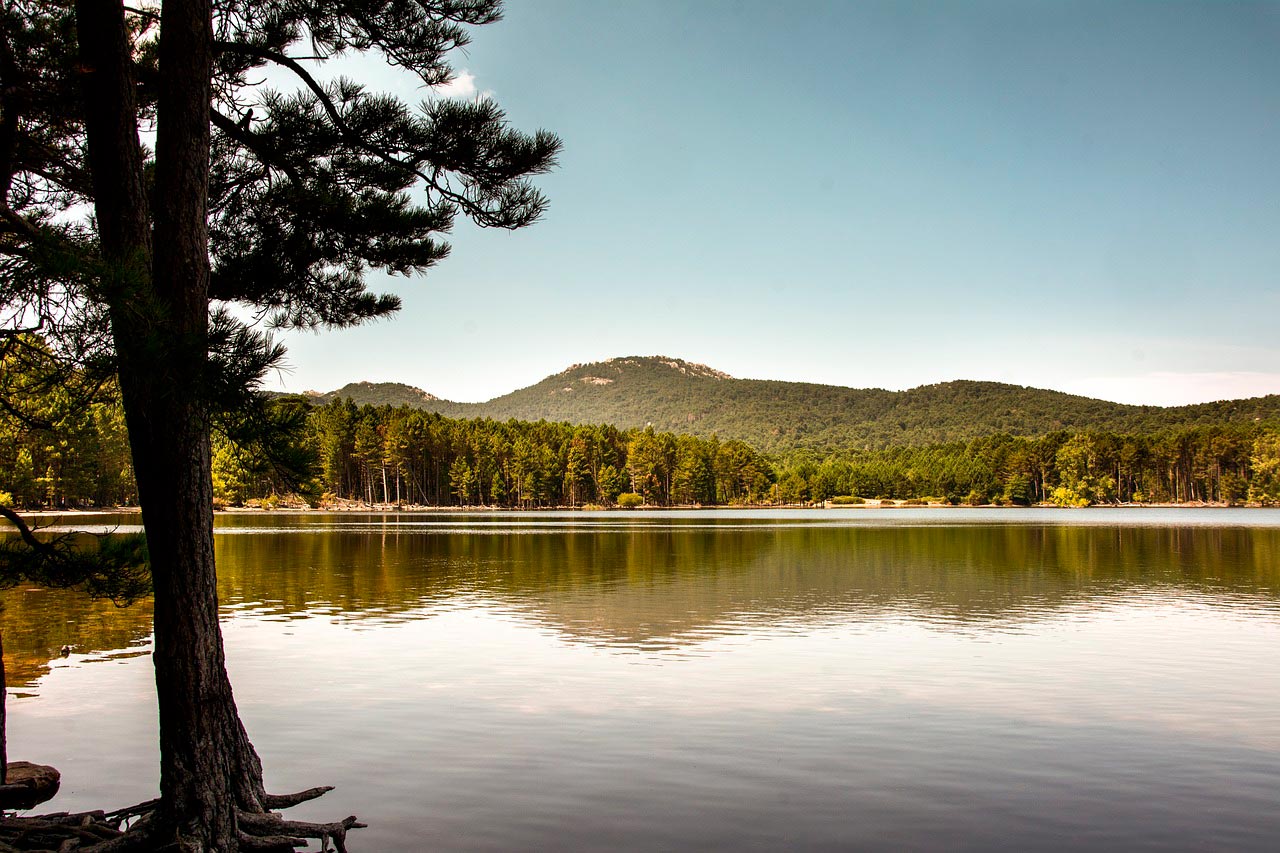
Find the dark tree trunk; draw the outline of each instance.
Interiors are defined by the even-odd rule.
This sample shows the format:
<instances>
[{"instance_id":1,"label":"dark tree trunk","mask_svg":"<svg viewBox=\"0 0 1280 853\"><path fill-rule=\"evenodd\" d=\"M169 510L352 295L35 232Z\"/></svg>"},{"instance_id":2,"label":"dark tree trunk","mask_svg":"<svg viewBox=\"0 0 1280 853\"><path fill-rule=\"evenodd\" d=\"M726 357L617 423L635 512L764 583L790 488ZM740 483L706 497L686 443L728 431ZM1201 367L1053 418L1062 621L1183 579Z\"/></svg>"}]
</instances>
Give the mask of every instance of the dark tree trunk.
<instances>
[{"instance_id":1,"label":"dark tree trunk","mask_svg":"<svg viewBox=\"0 0 1280 853\"><path fill-rule=\"evenodd\" d=\"M234 702L226 673L217 609L207 397L208 247L207 218L210 82L212 55L211 10L208 0L165 0L161 13L152 287L155 299L153 342L136 360L149 363L145 374L134 373L123 395L137 415L129 424L155 586L154 659L159 701L162 813L186 837L207 840L214 849L234 846L235 819L232 780L236 772ZM126 343L117 332L117 346L136 346L136 337Z\"/></svg>"},{"instance_id":2,"label":"dark tree trunk","mask_svg":"<svg viewBox=\"0 0 1280 853\"><path fill-rule=\"evenodd\" d=\"M8 773L7 750L7 675L3 659L3 646L2 637L0 637L0 786L6 782Z\"/></svg>"},{"instance_id":3,"label":"dark tree trunk","mask_svg":"<svg viewBox=\"0 0 1280 853\"><path fill-rule=\"evenodd\" d=\"M211 47L211 11L207 0L168 0L163 4L154 253L137 130L137 116L129 42L120 0L77 0L77 21L85 80L87 138L104 267L104 297L109 306L123 400L154 581L154 658L160 721L161 805L157 825L204 850L236 849L236 805L255 811L263 809L261 767L239 721L226 671L217 611L209 437L206 397L208 297L207 200Z\"/></svg>"}]
</instances>

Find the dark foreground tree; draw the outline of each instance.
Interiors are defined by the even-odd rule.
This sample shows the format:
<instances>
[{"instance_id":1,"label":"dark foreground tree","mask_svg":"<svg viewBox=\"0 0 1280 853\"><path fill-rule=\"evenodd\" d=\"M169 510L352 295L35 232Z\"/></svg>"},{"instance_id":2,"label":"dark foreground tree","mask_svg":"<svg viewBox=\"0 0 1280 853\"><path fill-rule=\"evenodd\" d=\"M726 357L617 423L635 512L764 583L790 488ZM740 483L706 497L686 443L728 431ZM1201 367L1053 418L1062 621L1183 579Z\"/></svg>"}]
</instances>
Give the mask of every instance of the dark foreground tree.
<instances>
[{"instance_id":1,"label":"dark foreground tree","mask_svg":"<svg viewBox=\"0 0 1280 853\"><path fill-rule=\"evenodd\" d=\"M233 318L253 313L278 326L342 327L392 313L399 301L365 289L367 269L419 274L447 255L440 237L461 213L483 226L517 228L536 221L546 203L528 179L551 168L560 142L545 131L528 136L509 128L501 110L488 99L465 102L430 97L417 109L346 79L324 77L324 61L340 54L364 54L405 70L429 88L450 80L447 52L468 42L467 27L498 20L497 0L265 0L169 0L132 9L115 0L10 0L4 5L0 60L0 296L7 332L40 331L55 350L86 363L109 351L119 378L152 569L155 601L154 656L159 707L161 764L159 805L139 831L112 844L220 850L291 846L302 835L341 837L355 819L330 825L295 825L270 812L324 793L324 787L281 797L265 792L260 762L239 719L226 671L217 617L209 430L214 414L251 405L260 378L283 354L269 339ZM287 77L297 86L282 92L261 83ZM153 156L140 140L154 131Z\"/></svg>"}]
</instances>

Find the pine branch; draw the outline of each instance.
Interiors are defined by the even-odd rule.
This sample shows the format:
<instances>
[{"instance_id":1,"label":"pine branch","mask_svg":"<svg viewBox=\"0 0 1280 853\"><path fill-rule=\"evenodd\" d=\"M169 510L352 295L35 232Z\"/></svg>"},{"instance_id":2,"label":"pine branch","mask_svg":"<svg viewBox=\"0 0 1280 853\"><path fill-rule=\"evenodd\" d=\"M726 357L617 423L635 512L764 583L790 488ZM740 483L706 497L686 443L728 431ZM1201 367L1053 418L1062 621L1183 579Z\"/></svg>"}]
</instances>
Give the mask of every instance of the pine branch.
<instances>
[{"instance_id":1,"label":"pine branch","mask_svg":"<svg viewBox=\"0 0 1280 853\"><path fill-rule=\"evenodd\" d=\"M51 545L36 538L31 528L26 524L24 519L10 508L0 505L0 516L9 521L18 531L23 542L35 552L45 554L49 553L54 549Z\"/></svg>"}]
</instances>

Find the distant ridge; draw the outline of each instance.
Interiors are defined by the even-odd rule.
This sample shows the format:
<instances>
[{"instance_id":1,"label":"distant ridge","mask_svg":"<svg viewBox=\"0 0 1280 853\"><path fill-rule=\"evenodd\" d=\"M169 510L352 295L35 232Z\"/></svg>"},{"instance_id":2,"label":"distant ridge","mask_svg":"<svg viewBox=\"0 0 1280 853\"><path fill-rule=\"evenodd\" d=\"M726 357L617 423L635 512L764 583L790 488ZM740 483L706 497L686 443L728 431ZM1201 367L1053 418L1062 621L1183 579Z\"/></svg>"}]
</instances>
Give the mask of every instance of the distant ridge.
<instances>
[{"instance_id":1,"label":"distant ridge","mask_svg":"<svg viewBox=\"0 0 1280 853\"><path fill-rule=\"evenodd\" d=\"M770 380L738 379L706 365L664 356L630 356L574 365L535 384L482 403L457 403L440 399L416 387L395 383L359 382L311 398L317 403L349 398L358 404L411 406L451 417L565 421L572 423L609 423L625 428L653 425L657 429L743 440L770 452L929 444L994 434L1038 435L1060 429L1094 428L1121 431L1154 431L1169 427L1222 422L1280 419L1280 395L1176 407L1127 405L1054 391L1000 383L963 380L927 385L900 392Z\"/></svg>"},{"instance_id":2,"label":"distant ridge","mask_svg":"<svg viewBox=\"0 0 1280 853\"><path fill-rule=\"evenodd\" d=\"M665 366L687 376L720 379L734 379L730 375L706 365L663 356L653 356L647 357L632 356L611 358L601 362L572 365L556 376L572 375L584 368L597 367L606 368L603 372L622 372L629 367L643 368L651 364ZM588 381L593 377L583 377L581 381ZM610 380L598 384L609 384Z\"/></svg>"},{"instance_id":3,"label":"distant ridge","mask_svg":"<svg viewBox=\"0 0 1280 853\"><path fill-rule=\"evenodd\" d=\"M309 391L303 393L317 404L323 404L335 399L343 399L350 398L361 404L401 406L406 405L417 408L427 408L434 403L441 402L439 398L416 387L394 382L371 382L363 381L348 384L337 390L325 393Z\"/></svg>"}]
</instances>

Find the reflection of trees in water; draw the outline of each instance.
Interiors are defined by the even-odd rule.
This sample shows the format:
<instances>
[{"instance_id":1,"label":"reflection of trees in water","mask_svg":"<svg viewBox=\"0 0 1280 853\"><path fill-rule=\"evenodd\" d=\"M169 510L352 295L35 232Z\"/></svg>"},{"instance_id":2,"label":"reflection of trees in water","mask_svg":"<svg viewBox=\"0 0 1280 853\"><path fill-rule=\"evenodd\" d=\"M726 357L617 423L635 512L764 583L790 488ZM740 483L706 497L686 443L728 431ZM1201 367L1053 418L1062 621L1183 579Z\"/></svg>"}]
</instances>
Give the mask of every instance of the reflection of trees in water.
<instances>
[{"instance_id":1,"label":"reflection of trees in water","mask_svg":"<svg viewBox=\"0 0 1280 853\"><path fill-rule=\"evenodd\" d=\"M978 629L989 624L1035 620L1069 607L1145 590L1223 601L1245 595L1275 604L1280 597L1280 531L1270 529L1037 526L816 527L795 525L721 527L674 524L604 531L521 532L518 524L499 532L399 533L394 526L372 532L262 533L220 536L218 542L223 607L288 618L327 613L354 620L399 620L422 617L463 599L491 601L577 641L652 649L684 645L707 637L780 622L799 628L838 620L894 617L924 619L943 629ZM6 594L5 635L17 680L34 677L64 642L88 649L121 649L149 633L149 604L123 610L55 590Z\"/></svg>"},{"instance_id":2,"label":"reflection of trees in water","mask_svg":"<svg viewBox=\"0 0 1280 853\"><path fill-rule=\"evenodd\" d=\"M4 655L8 685L13 687L32 683L48 671L48 663L56 657L63 645L70 645L78 652L124 649L144 641L151 634L151 599L141 600L127 608L118 607L109 601L89 599L86 595L74 591L42 588L18 588L0 594L3 610L0 614L4 640Z\"/></svg>"}]
</instances>

